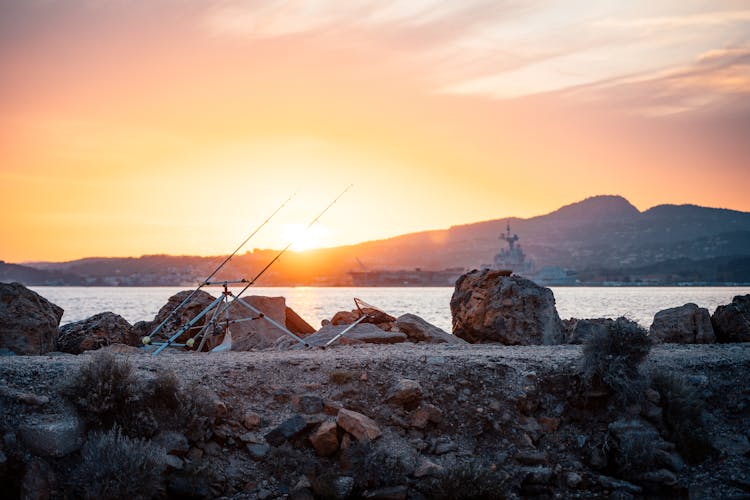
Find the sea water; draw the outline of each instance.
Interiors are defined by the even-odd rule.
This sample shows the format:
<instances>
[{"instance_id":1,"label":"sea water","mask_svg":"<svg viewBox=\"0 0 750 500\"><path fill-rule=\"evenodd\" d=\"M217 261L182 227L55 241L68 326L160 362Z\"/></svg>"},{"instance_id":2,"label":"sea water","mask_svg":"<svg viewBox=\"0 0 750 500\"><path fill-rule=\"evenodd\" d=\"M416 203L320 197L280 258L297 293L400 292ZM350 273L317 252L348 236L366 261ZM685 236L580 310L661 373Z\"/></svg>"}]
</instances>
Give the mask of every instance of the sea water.
<instances>
[{"instance_id":1,"label":"sea water","mask_svg":"<svg viewBox=\"0 0 750 500\"><path fill-rule=\"evenodd\" d=\"M353 299L357 297L395 316L411 312L447 331L451 331L450 299L453 292L453 287L393 287L253 287L247 294L285 297L288 305L316 328L323 319L329 319L338 311L355 309ZM692 302L713 312L718 305L729 303L735 295L750 294L750 287L552 287L561 319L627 316L648 329L655 313L663 309L679 306ZM104 311L116 312L132 323L142 320L151 320L171 295L181 291L183 287L41 287L31 287L38 293L65 310L61 324L78 321ZM207 292L217 296L221 288L204 288Z\"/></svg>"}]
</instances>

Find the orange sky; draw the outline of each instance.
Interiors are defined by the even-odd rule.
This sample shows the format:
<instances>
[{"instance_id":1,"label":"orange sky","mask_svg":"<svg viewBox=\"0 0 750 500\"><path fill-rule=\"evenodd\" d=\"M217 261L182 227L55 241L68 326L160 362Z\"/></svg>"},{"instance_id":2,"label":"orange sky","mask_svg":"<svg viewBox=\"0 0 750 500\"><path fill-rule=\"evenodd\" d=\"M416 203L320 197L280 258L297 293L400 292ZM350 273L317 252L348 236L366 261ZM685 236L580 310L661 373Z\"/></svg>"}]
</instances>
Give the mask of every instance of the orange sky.
<instances>
[{"instance_id":1,"label":"orange sky","mask_svg":"<svg viewBox=\"0 0 750 500\"><path fill-rule=\"evenodd\" d=\"M156 0L150 2L30 0L0 4L0 259L12 262L155 253L216 254L228 252L294 190L298 197L248 247L280 247L349 183L355 186L322 220L308 245L337 245L492 218L537 215L595 194L622 194L642 210L661 203L691 203L750 211L750 10L745 2L540 2L511 3L479 1L275 2Z\"/></svg>"}]
</instances>

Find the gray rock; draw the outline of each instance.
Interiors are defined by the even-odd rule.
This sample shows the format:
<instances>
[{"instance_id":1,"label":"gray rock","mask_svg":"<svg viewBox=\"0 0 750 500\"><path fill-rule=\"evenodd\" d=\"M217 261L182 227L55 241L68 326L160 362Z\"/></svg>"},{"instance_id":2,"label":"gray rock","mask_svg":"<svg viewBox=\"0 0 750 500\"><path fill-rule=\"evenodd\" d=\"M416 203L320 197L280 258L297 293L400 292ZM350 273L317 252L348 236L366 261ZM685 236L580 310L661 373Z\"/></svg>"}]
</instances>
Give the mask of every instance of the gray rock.
<instances>
[{"instance_id":1,"label":"gray rock","mask_svg":"<svg viewBox=\"0 0 750 500\"><path fill-rule=\"evenodd\" d=\"M436 455L441 455L458 450L458 446L452 441L447 437L444 436L437 438L432 448L432 453Z\"/></svg>"},{"instance_id":2,"label":"gray rock","mask_svg":"<svg viewBox=\"0 0 750 500\"><path fill-rule=\"evenodd\" d=\"M422 459L413 474L415 478L421 478L429 476L437 476L441 474L444 470L442 466L426 459Z\"/></svg>"},{"instance_id":3,"label":"gray rock","mask_svg":"<svg viewBox=\"0 0 750 500\"><path fill-rule=\"evenodd\" d=\"M582 482L582 476L577 473L572 471L567 473L565 477L567 486L573 489L577 488Z\"/></svg>"},{"instance_id":4,"label":"gray rock","mask_svg":"<svg viewBox=\"0 0 750 500\"><path fill-rule=\"evenodd\" d=\"M304 414L313 414L323 412L323 402L322 398L314 394L303 394L295 398L295 406L296 410Z\"/></svg>"},{"instance_id":5,"label":"gray rock","mask_svg":"<svg viewBox=\"0 0 750 500\"><path fill-rule=\"evenodd\" d=\"M672 486L677 484L677 479L676 475L672 472L665 469L661 469L656 471L651 471L643 474L642 480L654 483L661 484L668 486Z\"/></svg>"},{"instance_id":6,"label":"gray rock","mask_svg":"<svg viewBox=\"0 0 750 500\"><path fill-rule=\"evenodd\" d=\"M58 333L58 326L64 310L31 290L18 283L0 283L0 347L19 355L38 355L53 351Z\"/></svg>"},{"instance_id":7,"label":"gray rock","mask_svg":"<svg viewBox=\"0 0 750 500\"><path fill-rule=\"evenodd\" d=\"M549 483L552 479L554 472L551 467L538 466L534 467L521 467L520 471L523 475L523 483L528 484L533 484L544 485Z\"/></svg>"},{"instance_id":8,"label":"gray rock","mask_svg":"<svg viewBox=\"0 0 750 500\"><path fill-rule=\"evenodd\" d=\"M389 344L405 342L408 338L404 333L384 331L373 324L367 323L362 323L357 325L336 341L333 345L341 344L341 345L366 343L381 344ZM336 325L330 324L323 327L315 333L304 339L310 346L322 346L350 326L346 325Z\"/></svg>"},{"instance_id":9,"label":"gray rock","mask_svg":"<svg viewBox=\"0 0 750 500\"><path fill-rule=\"evenodd\" d=\"M395 486L371 490L367 490L362 494L362 498L372 500L404 500L407 498L408 488L404 484L399 486Z\"/></svg>"},{"instance_id":10,"label":"gray rock","mask_svg":"<svg viewBox=\"0 0 750 500\"><path fill-rule=\"evenodd\" d=\"M399 331L407 335L409 341L431 343L466 344L466 341L454 335L448 333L418 316L413 314L405 314L397 318L395 325Z\"/></svg>"},{"instance_id":11,"label":"gray rock","mask_svg":"<svg viewBox=\"0 0 750 500\"><path fill-rule=\"evenodd\" d=\"M131 334L132 326L123 317L111 312L102 312L84 320L64 325L60 328L60 333L56 342L56 349L61 352L79 354L85 351L94 350L113 344L123 344L137 347L140 343L140 339Z\"/></svg>"},{"instance_id":12,"label":"gray rock","mask_svg":"<svg viewBox=\"0 0 750 500\"><path fill-rule=\"evenodd\" d=\"M164 463L168 469L181 470L184 468L184 461L179 457L167 453L164 457Z\"/></svg>"},{"instance_id":13,"label":"gray rock","mask_svg":"<svg viewBox=\"0 0 750 500\"><path fill-rule=\"evenodd\" d=\"M186 455L190 449L190 446L187 437L180 433L173 431L163 431L153 438L153 443L165 449L168 454L180 456Z\"/></svg>"},{"instance_id":14,"label":"gray rock","mask_svg":"<svg viewBox=\"0 0 750 500\"><path fill-rule=\"evenodd\" d=\"M562 324L555 308L555 300L551 290L519 276L504 276L501 271L486 270L480 271L475 270L463 275L457 280L450 305L453 319L453 334L471 343L499 343L510 345L560 344L564 340Z\"/></svg>"},{"instance_id":15,"label":"gray rock","mask_svg":"<svg viewBox=\"0 0 750 500\"><path fill-rule=\"evenodd\" d=\"M726 305L718 306L711 318L711 322L715 332L717 342L750 342L750 294L742 296L735 296L730 304Z\"/></svg>"},{"instance_id":16,"label":"gray rock","mask_svg":"<svg viewBox=\"0 0 750 500\"><path fill-rule=\"evenodd\" d=\"M57 416L48 416L43 419L24 422L19 428L20 439L36 455L48 457L62 457L80 449L83 442L83 433L84 427L78 418L74 416L63 417Z\"/></svg>"},{"instance_id":17,"label":"gray rock","mask_svg":"<svg viewBox=\"0 0 750 500\"><path fill-rule=\"evenodd\" d=\"M515 459L522 464L527 465L543 465L549 463L549 458L546 452L542 451L532 450L522 450L515 454Z\"/></svg>"},{"instance_id":18,"label":"gray rock","mask_svg":"<svg viewBox=\"0 0 750 500\"><path fill-rule=\"evenodd\" d=\"M270 451L271 447L264 444L251 443L246 445L246 447L252 459L256 460L260 460L266 457Z\"/></svg>"},{"instance_id":19,"label":"gray rock","mask_svg":"<svg viewBox=\"0 0 750 500\"><path fill-rule=\"evenodd\" d=\"M353 477L347 476L340 476L333 481L334 492L337 499L344 499L348 498L351 494L354 488L355 482Z\"/></svg>"},{"instance_id":20,"label":"gray rock","mask_svg":"<svg viewBox=\"0 0 750 500\"><path fill-rule=\"evenodd\" d=\"M294 438L302 434L308 426L308 423L305 418L300 415L293 415L293 416L284 421L283 423L266 434L265 438L268 443L273 446L279 446L286 441Z\"/></svg>"},{"instance_id":21,"label":"gray rock","mask_svg":"<svg viewBox=\"0 0 750 500\"><path fill-rule=\"evenodd\" d=\"M600 475L598 479L599 484L605 488L616 490L621 490L631 494L638 494L642 492L642 488L636 485L629 482L613 478L608 476Z\"/></svg>"},{"instance_id":22,"label":"gray rock","mask_svg":"<svg viewBox=\"0 0 750 500\"><path fill-rule=\"evenodd\" d=\"M654 320L649 330L650 337L656 342L691 344L700 343L698 344L714 343L716 339L708 309L699 307L693 303L689 303L682 306L663 310L656 313Z\"/></svg>"}]
</instances>

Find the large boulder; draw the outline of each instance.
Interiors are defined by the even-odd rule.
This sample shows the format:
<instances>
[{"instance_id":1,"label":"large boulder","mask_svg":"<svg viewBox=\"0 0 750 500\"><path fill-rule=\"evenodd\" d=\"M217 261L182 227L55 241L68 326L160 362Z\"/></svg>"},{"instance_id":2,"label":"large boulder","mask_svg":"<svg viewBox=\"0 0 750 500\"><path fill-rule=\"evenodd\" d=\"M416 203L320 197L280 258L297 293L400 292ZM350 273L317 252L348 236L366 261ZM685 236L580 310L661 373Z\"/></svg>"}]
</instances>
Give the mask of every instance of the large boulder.
<instances>
[{"instance_id":1,"label":"large boulder","mask_svg":"<svg viewBox=\"0 0 750 500\"><path fill-rule=\"evenodd\" d=\"M502 271L488 270L479 271L475 270L463 275L457 280L450 304L453 321L453 334L471 343L500 343L508 345L561 344L564 339L562 324L555 307L555 300L551 290L517 275L504 276Z\"/></svg>"},{"instance_id":2,"label":"large boulder","mask_svg":"<svg viewBox=\"0 0 750 500\"><path fill-rule=\"evenodd\" d=\"M439 343L458 344L464 344L467 342L454 335L448 333L418 316L413 314L407 313L397 318L394 326L401 332L405 334L411 342Z\"/></svg>"},{"instance_id":3,"label":"large boulder","mask_svg":"<svg viewBox=\"0 0 750 500\"><path fill-rule=\"evenodd\" d=\"M708 309L699 307L693 303L689 303L682 306L663 310L656 313L654 320L649 330L650 337L656 342L692 344L714 343L716 339Z\"/></svg>"},{"instance_id":4,"label":"large boulder","mask_svg":"<svg viewBox=\"0 0 750 500\"><path fill-rule=\"evenodd\" d=\"M287 306L286 311L285 323L288 330L297 335L303 337L315 333L316 329L307 322L292 309Z\"/></svg>"},{"instance_id":5,"label":"large boulder","mask_svg":"<svg viewBox=\"0 0 750 500\"><path fill-rule=\"evenodd\" d=\"M134 325L134 331L148 335L166 319L166 322L154 339L163 340L168 338L193 319L210 304L214 301L215 297L199 289L193 294L194 290L183 290L169 298L166 304L160 308L153 321L144 323L139 322ZM192 330L178 338L176 342L183 342L193 335L198 330ZM174 309L193 293L189 301L173 314ZM206 316L196 322L195 326L200 327L206 323Z\"/></svg>"},{"instance_id":6,"label":"large boulder","mask_svg":"<svg viewBox=\"0 0 750 500\"><path fill-rule=\"evenodd\" d=\"M256 313L239 302L235 301L231 302L229 309L229 320L246 320L229 324L229 329L232 335L232 350L241 351L266 348L271 346L281 338L288 335L263 317L269 318L282 326L286 326L287 309L285 297L243 296L239 299L260 311L261 314ZM208 346L212 347L220 341L222 336L214 336ZM220 306L218 312L221 324L226 315ZM208 316L212 316L213 310Z\"/></svg>"},{"instance_id":7,"label":"large boulder","mask_svg":"<svg viewBox=\"0 0 750 500\"><path fill-rule=\"evenodd\" d=\"M58 333L58 326L63 313L63 309L47 300L38 294L18 283L0 283L0 349L4 348L20 355L44 354L55 349L55 343Z\"/></svg>"},{"instance_id":8,"label":"large boulder","mask_svg":"<svg viewBox=\"0 0 750 500\"><path fill-rule=\"evenodd\" d=\"M36 416L31 420L22 423L19 428L19 434L22 441L29 450L36 455L60 458L80 449L83 443L84 425L76 415L63 416L55 415L46 415L40 417Z\"/></svg>"},{"instance_id":9,"label":"large boulder","mask_svg":"<svg viewBox=\"0 0 750 500\"><path fill-rule=\"evenodd\" d=\"M718 342L750 342L750 293L742 296L735 296L730 304L722 306L718 306L711 318L711 322Z\"/></svg>"},{"instance_id":10,"label":"large boulder","mask_svg":"<svg viewBox=\"0 0 750 500\"><path fill-rule=\"evenodd\" d=\"M81 321L67 324L60 328L60 333L56 342L56 351L78 354L84 351L93 350L114 344L122 344L137 346L139 342L138 336L132 334L132 326L122 317L112 312L104 312Z\"/></svg>"}]
</instances>

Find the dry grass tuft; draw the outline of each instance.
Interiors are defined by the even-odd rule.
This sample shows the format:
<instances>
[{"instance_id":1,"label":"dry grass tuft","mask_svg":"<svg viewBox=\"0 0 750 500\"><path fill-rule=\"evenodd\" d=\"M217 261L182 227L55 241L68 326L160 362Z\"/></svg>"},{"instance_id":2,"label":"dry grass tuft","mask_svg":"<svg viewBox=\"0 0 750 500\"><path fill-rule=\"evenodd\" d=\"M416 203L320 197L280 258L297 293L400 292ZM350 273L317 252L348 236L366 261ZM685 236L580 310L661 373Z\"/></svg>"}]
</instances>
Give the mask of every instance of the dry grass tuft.
<instances>
[{"instance_id":1,"label":"dry grass tuft","mask_svg":"<svg viewBox=\"0 0 750 500\"><path fill-rule=\"evenodd\" d=\"M651 342L646 331L636 323L625 318L621 317L608 326L606 330L595 332L583 345L582 375L585 385L589 387L599 385L603 385L608 388L623 402L636 402L641 399L646 386L645 379L640 372L640 366L650 352Z\"/></svg>"},{"instance_id":2,"label":"dry grass tuft","mask_svg":"<svg viewBox=\"0 0 750 500\"><path fill-rule=\"evenodd\" d=\"M164 450L144 440L131 438L123 435L118 427L105 432L90 434L87 442L82 451L82 461L75 473L78 489L85 499L148 499L154 497L161 488L161 474L165 467L163 459Z\"/></svg>"}]
</instances>

